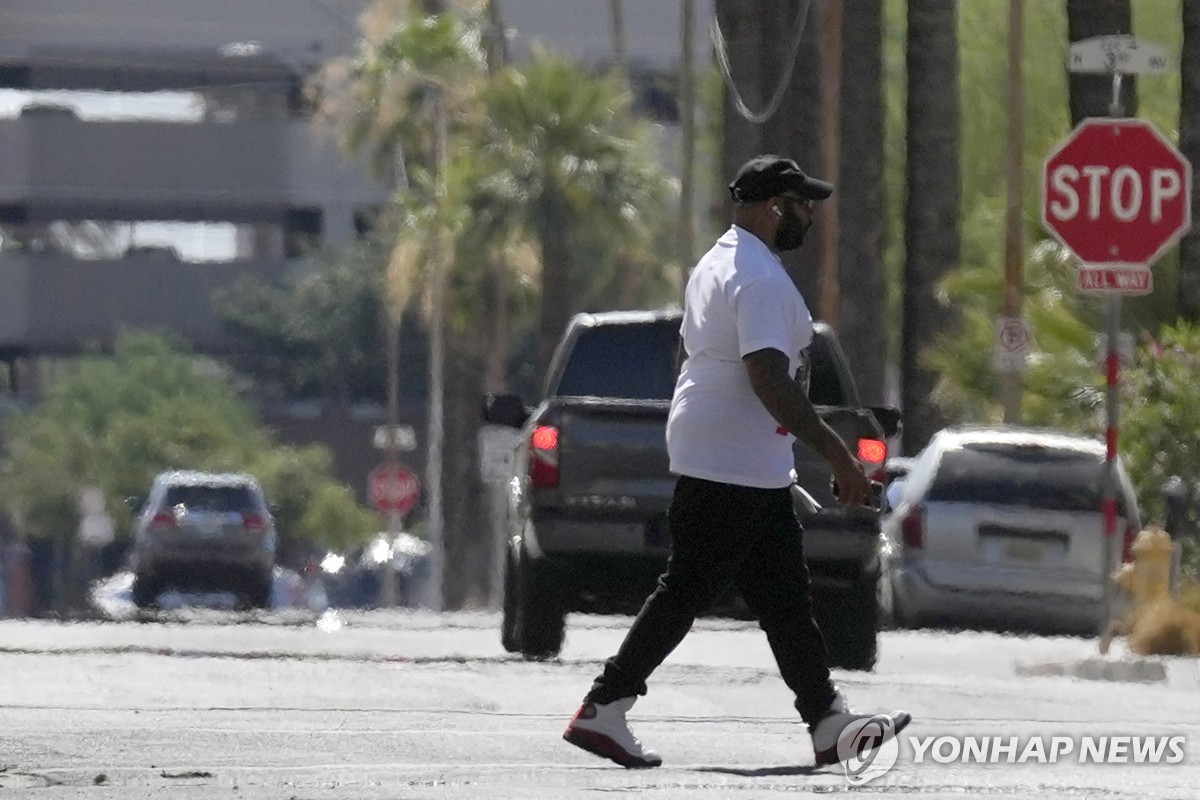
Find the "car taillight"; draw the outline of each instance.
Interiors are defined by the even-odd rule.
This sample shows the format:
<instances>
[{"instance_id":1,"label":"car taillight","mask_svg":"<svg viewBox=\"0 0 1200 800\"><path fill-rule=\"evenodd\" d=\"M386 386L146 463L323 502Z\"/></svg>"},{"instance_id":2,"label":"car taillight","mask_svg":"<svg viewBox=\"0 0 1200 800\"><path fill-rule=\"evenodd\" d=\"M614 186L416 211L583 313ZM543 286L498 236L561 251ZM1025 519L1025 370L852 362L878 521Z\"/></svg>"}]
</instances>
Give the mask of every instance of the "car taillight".
<instances>
[{"instance_id":1,"label":"car taillight","mask_svg":"<svg viewBox=\"0 0 1200 800\"><path fill-rule=\"evenodd\" d=\"M531 445L529 463L529 475L533 486L541 488L553 488L559 485L558 442L559 431L556 427L544 425L534 429L531 435Z\"/></svg>"},{"instance_id":2,"label":"car taillight","mask_svg":"<svg viewBox=\"0 0 1200 800\"><path fill-rule=\"evenodd\" d=\"M905 547L912 549L923 549L924 521L924 510L922 506L916 505L908 509L901 518L900 523L902 537Z\"/></svg>"},{"instance_id":3,"label":"car taillight","mask_svg":"<svg viewBox=\"0 0 1200 800\"><path fill-rule=\"evenodd\" d=\"M886 463L888 447L885 441L876 439L864 439L858 439L857 451L859 460L863 462L865 471L871 479L882 482L886 480L884 468Z\"/></svg>"},{"instance_id":4,"label":"car taillight","mask_svg":"<svg viewBox=\"0 0 1200 800\"><path fill-rule=\"evenodd\" d=\"M176 524L176 517L172 512L160 511L152 517L150 523L151 527L162 528L173 528Z\"/></svg>"},{"instance_id":5,"label":"car taillight","mask_svg":"<svg viewBox=\"0 0 1200 800\"><path fill-rule=\"evenodd\" d=\"M243 525L248 531L257 532L264 532L267 528L267 522L265 518L259 514L251 512L246 512L242 514Z\"/></svg>"},{"instance_id":6,"label":"car taillight","mask_svg":"<svg viewBox=\"0 0 1200 800\"><path fill-rule=\"evenodd\" d=\"M1135 560L1132 548L1135 538L1139 532L1137 528L1134 524L1128 524L1124 533L1122 549L1122 563L1131 563Z\"/></svg>"}]
</instances>

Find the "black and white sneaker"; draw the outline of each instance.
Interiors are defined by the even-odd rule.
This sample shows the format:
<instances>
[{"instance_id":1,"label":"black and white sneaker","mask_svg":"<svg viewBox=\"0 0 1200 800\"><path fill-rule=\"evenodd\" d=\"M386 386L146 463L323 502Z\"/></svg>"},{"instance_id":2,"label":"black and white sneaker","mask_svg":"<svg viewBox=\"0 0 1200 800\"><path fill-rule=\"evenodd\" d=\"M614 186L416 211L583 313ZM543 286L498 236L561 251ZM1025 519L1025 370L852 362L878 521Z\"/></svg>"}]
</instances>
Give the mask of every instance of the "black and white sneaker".
<instances>
[{"instance_id":1,"label":"black and white sneaker","mask_svg":"<svg viewBox=\"0 0 1200 800\"><path fill-rule=\"evenodd\" d=\"M894 711L890 713L870 714L857 713L850 708L844 696L839 693L825 716L810 728L817 766L833 764L855 757L859 757L895 737L911 722L911 715L905 711Z\"/></svg>"},{"instance_id":2,"label":"black and white sneaker","mask_svg":"<svg viewBox=\"0 0 1200 800\"><path fill-rule=\"evenodd\" d=\"M626 714L636 700L636 695L604 704L584 702L562 735L564 740L594 755L609 759L626 768L647 768L661 766L662 760L657 752L646 749L634 735L626 719Z\"/></svg>"}]
</instances>

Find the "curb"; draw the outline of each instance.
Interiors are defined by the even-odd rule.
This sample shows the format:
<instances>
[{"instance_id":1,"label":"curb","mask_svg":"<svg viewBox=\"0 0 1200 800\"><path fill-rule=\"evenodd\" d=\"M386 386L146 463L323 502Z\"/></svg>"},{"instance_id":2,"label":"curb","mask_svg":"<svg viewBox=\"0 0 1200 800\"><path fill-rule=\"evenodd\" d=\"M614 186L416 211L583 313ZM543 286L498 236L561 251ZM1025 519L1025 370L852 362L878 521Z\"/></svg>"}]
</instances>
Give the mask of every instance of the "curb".
<instances>
[{"instance_id":1,"label":"curb","mask_svg":"<svg viewBox=\"0 0 1200 800\"><path fill-rule=\"evenodd\" d=\"M1108 660L1100 658L1086 658L1075 661L1029 663L1017 661L1013 669L1018 676L1037 677L1068 677L1089 680L1135 683L1158 683L1167 681L1167 669L1161 661L1143 659L1129 660Z\"/></svg>"}]
</instances>

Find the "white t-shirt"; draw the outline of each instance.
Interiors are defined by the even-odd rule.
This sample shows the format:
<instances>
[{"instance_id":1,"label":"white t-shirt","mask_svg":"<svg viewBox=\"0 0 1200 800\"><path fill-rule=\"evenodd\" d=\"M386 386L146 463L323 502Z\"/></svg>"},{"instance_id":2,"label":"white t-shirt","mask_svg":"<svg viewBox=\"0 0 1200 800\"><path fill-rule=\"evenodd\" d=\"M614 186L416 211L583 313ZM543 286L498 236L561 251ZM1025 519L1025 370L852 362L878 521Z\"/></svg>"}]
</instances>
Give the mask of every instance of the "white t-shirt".
<instances>
[{"instance_id":1,"label":"white t-shirt","mask_svg":"<svg viewBox=\"0 0 1200 800\"><path fill-rule=\"evenodd\" d=\"M681 332L687 356L674 391L666 435L672 473L756 488L782 488L791 484L794 472L793 436L781 428L754 392L742 356L766 348L775 348L789 357L791 375L801 365L801 353L813 339L812 318L804 300L785 271L780 260L758 237L733 225L698 262L687 283Z\"/></svg>"}]
</instances>

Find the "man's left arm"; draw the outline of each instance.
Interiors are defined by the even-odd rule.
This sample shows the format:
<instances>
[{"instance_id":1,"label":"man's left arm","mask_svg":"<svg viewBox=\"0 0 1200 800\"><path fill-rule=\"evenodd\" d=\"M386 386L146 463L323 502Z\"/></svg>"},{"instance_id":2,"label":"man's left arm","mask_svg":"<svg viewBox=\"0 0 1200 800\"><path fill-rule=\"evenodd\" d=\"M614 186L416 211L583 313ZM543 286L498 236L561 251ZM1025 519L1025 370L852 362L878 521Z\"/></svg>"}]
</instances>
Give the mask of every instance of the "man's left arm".
<instances>
[{"instance_id":1,"label":"man's left arm","mask_svg":"<svg viewBox=\"0 0 1200 800\"><path fill-rule=\"evenodd\" d=\"M764 348L747 354L743 359L754 391L771 415L787 430L827 460L830 464L839 487L838 501L845 505L861 505L868 501L871 489L870 483L857 461L837 433L821 419L802 386L789 375L789 358L782 352L773 348Z\"/></svg>"}]
</instances>

